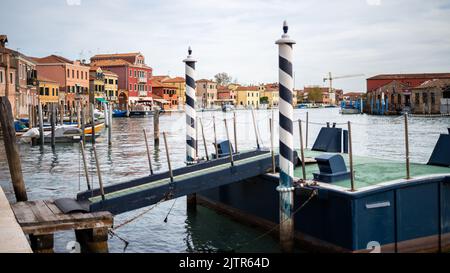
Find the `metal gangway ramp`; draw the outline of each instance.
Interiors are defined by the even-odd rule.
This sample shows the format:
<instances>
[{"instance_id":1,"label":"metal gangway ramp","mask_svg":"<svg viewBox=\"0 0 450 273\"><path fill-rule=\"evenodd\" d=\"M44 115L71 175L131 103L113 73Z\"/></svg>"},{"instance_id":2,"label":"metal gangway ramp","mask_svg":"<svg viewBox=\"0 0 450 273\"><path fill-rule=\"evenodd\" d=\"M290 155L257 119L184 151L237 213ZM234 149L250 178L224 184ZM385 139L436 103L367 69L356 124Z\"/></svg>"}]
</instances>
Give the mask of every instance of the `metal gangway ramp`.
<instances>
[{"instance_id":1,"label":"metal gangway ramp","mask_svg":"<svg viewBox=\"0 0 450 273\"><path fill-rule=\"evenodd\" d=\"M170 172L163 172L129 181L107 186L103 188L103 196L99 188L82 192L77 195L77 202L85 204L90 212L99 211L108 211L115 215L148 206L164 201L228 184L233 183L254 177L265 174L272 170L273 165L271 152L267 150L257 150L233 155L233 164L231 164L230 157L224 157L173 170L173 180L170 176ZM278 163L278 156L275 154L275 168Z\"/></svg>"}]
</instances>

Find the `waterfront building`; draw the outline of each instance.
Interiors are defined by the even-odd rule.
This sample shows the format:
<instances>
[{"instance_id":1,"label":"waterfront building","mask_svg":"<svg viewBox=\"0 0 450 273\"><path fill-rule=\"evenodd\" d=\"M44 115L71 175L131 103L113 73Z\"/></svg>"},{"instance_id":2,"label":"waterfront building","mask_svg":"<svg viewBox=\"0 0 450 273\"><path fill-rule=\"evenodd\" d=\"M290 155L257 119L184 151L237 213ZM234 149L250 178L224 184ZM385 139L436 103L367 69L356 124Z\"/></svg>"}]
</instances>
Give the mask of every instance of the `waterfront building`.
<instances>
[{"instance_id":1,"label":"waterfront building","mask_svg":"<svg viewBox=\"0 0 450 273\"><path fill-rule=\"evenodd\" d=\"M38 80L39 86L38 84L39 96L40 101L44 106L50 103L55 103L55 104L59 103L59 89L60 87L58 82L53 80L48 79L40 76L38 76Z\"/></svg>"},{"instance_id":2,"label":"waterfront building","mask_svg":"<svg viewBox=\"0 0 450 273\"><path fill-rule=\"evenodd\" d=\"M152 68L146 65L144 55L140 53L121 53L119 54L102 54L96 55L91 58L91 65L100 67L105 70L108 70L114 73L118 76L118 90L120 90L118 97L119 104L123 107L127 105L133 104L139 101L152 101Z\"/></svg>"},{"instance_id":3,"label":"waterfront building","mask_svg":"<svg viewBox=\"0 0 450 273\"><path fill-rule=\"evenodd\" d=\"M106 102L105 83L105 76L102 69L98 67L91 66L89 74L89 79L90 95L89 99L90 103L94 103L98 105L99 106L101 106L101 104Z\"/></svg>"},{"instance_id":4,"label":"waterfront building","mask_svg":"<svg viewBox=\"0 0 450 273\"><path fill-rule=\"evenodd\" d=\"M374 76L367 79L367 92L369 93L395 80L404 84L411 88L416 87L429 80L436 79L450 79L450 73L420 73L416 74L383 74Z\"/></svg>"},{"instance_id":5,"label":"waterfront building","mask_svg":"<svg viewBox=\"0 0 450 273\"><path fill-rule=\"evenodd\" d=\"M227 104L236 105L236 92L234 91L230 85L226 86L218 85L217 88L217 99L215 103L216 105L220 105L221 106Z\"/></svg>"},{"instance_id":6,"label":"waterfront building","mask_svg":"<svg viewBox=\"0 0 450 273\"><path fill-rule=\"evenodd\" d=\"M260 98L264 98L263 97L267 98L268 107L272 108L273 107L278 107L279 101L279 88L278 83L269 83L271 84L266 84L262 86L263 88L260 92ZM294 95L293 101L293 105L296 105L297 101L296 95L295 97Z\"/></svg>"},{"instance_id":7,"label":"waterfront building","mask_svg":"<svg viewBox=\"0 0 450 273\"><path fill-rule=\"evenodd\" d=\"M198 105L202 108L211 108L214 104L217 99L217 83L214 81L206 79L203 79L196 81L196 91L197 101Z\"/></svg>"},{"instance_id":8,"label":"waterfront building","mask_svg":"<svg viewBox=\"0 0 450 273\"><path fill-rule=\"evenodd\" d=\"M411 90L410 86L400 81L395 80L377 88L377 89L367 93L366 112L373 114L398 114L411 108Z\"/></svg>"},{"instance_id":9,"label":"waterfront building","mask_svg":"<svg viewBox=\"0 0 450 273\"><path fill-rule=\"evenodd\" d=\"M170 85L176 87L178 100L179 100L178 104L181 105L182 105L185 103L186 99L186 86L184 77L176 77L174 78L168 78L161 80L162 83Z\"/></svg>"},{"instance_id":10,"label":"waterfront building","mask_svg":"<svg viewBox=\"0 0 450 273\"><path fill-rule=\"evenodd\" d=\"M450 114L450 79L432 79L434 80L429 80L416 87L412 89L412 97L413 101L411 109L412 113L417 114Z\"/></svg>"},{"instance_id":11,"label":"waterfront building","mask_svg":"<svg viewBox=\"0 0 450 273\"><path fill-rule=\"evenodd\" d=\"M29 117L30 111L29 105L37 105L36 76L36 64L32 59L17 51L6 48L7 39L7 35L0 35L0 95L3 96L7 93L13 110L13 115L17 118ZM8 86L5 85L8 80ZM7 78L7 74L9 74L9 78Z\"/></svg>"},{"instance_id":12,"label":"waterfront building","mask_svg":"<svg viewBox=\"0 0 450 273\"><path fill-rule=\"evenodd\" d=\"M177 109L179 101L178 100L178 92L177 87L166 83L163 83L159 81L153 81L153 99L154 103L158 105L161 109L166 110Z\"/></svg>"},{"instance_id":13,"label":"waterfront building","mask_svg":"<svg viewBox=\"0 0 450 273\"><path fill-rule=\"evenodd\" d=\"M236 103L238 107L242 107L245 108L250 107L259 108L260 102L260 87L258 86L238 86L236 90Z\"/></svg>"},{"instance_id":14,"label":"waterfront building","mask_svg":"<svg viewBox=\"0 0 450 273\"><path fill-rule=\"evenodd\" d=\"M105 96L107 101L114 103L118 103L118 97L119 93L118 84L118 75L115 73L111 71L107 70L103 70L105 89Z\"/></svg>"},{"instance_id":15,"label":"waterfront building","mask_svg":"<svg viewBox=\"0 0 450 273\"><path fill-rule=\"evenodd\" d=\"M59 85L59 96L61 101L65 101L66 107L75 109L77 100L84 104L88 103L89 99L89 67L79 61L72 61L63 57L55 55L51 55L43 58L31 58L36 62L37 74L41 77L57 82Z\"/></svg>"},{"instance_id":16,"label":"waterfront building","mask_svg":"<svg viewBox=\"0 0 450 273\"><path fill-rule=\"evenodd\" d=\"M344 92L342 99L345 100L349 101L349 100L353 101L358 100L364 97L365 93L363 92L346 92L345 94Z\"/></svg>"}]
</instances>

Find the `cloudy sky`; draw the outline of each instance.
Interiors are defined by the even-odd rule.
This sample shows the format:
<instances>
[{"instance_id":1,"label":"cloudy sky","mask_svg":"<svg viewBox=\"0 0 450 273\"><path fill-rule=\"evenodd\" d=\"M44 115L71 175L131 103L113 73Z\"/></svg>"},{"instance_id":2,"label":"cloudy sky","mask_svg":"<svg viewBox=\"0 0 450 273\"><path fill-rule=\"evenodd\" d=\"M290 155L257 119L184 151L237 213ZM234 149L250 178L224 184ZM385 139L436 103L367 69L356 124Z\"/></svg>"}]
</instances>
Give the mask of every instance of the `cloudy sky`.
<instances>
[{"instance_id":1,"label":"cloudy sky","mask_svg":"<svg viewBox=\"0 0 450 273\"><path fill-rule=\"evenodd\" d=\"M323 85L323 78L329 70L336 76L362 73L366 76L336 81L334 86L349 91L366 90L365 78L379 73L450 72L450 0L341 0L337 1L313 0L291 1L221 0L158 1L138 0L2 0L0 4L2 12L0 19L0 34L8 34L9 46L31 56L61 55L71 59L88 58L97 53L109 53L139 51L145 54L147 64L153 67L155 75L161 74L180 75L184 73L183 59L187 54L187 48L190 44L198 61L198 77L211 78L218 72L226 72L245 84L277 81L277 48L274 43L282 33L282 21L286 19L290 27L289 34L297 43L294 54L295 86L299 88L305 85Z\"/></svg>"}]
</instances>

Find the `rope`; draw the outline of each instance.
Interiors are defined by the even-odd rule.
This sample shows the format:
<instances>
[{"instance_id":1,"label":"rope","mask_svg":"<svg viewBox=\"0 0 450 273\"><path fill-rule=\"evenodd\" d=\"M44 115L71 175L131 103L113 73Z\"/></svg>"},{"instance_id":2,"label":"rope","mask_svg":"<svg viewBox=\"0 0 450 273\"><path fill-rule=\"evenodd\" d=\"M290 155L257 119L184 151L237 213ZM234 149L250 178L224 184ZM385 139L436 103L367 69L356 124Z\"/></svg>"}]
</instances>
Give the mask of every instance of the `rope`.
<instances>
[{"instance_id":1,"label":"rope","mask_svg":"<svg viewBox=\"0 0 450 273\"><path fill-rule=\"evenodd\" d=\"M240 246L234 249L232 248L230 249L235 251L241 249L245 246L258 240L266 236L271 233L275 230L279 228L280 225L289 220L290 219L285 219L285 220L278 224L273 227L266 232L255 238L243 244L240 244ZM298 208L292 213L291 217L292 217L307 205L318 193L316 189L315 188L307 200Z\"/></svg>"}]
</instances>

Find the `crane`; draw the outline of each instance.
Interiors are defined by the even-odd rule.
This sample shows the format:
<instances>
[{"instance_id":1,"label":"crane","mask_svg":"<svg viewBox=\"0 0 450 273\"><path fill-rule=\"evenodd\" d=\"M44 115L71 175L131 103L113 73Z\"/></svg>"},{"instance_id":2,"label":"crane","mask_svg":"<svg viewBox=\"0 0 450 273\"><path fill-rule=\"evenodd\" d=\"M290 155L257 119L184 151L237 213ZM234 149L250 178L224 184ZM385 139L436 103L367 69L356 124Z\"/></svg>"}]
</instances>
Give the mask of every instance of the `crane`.
<instances>
[{"instance_id":1,"label":"crane","mask_svg":"<svg viewBox=\"0 0 450 273\"><path fill-rule=\"evenodd\" d=\"M329 71L328 76L329 77L323 78L323 82L329 81L329 89L330 103L331 105L335 105L336 101L335 94L333 91L332 84L333 80L348 78L353 78L357 77L364 76L364 74L356 74L340 76L332 77L331 71L330 73Z\"/></svg>"}]
</instances>

